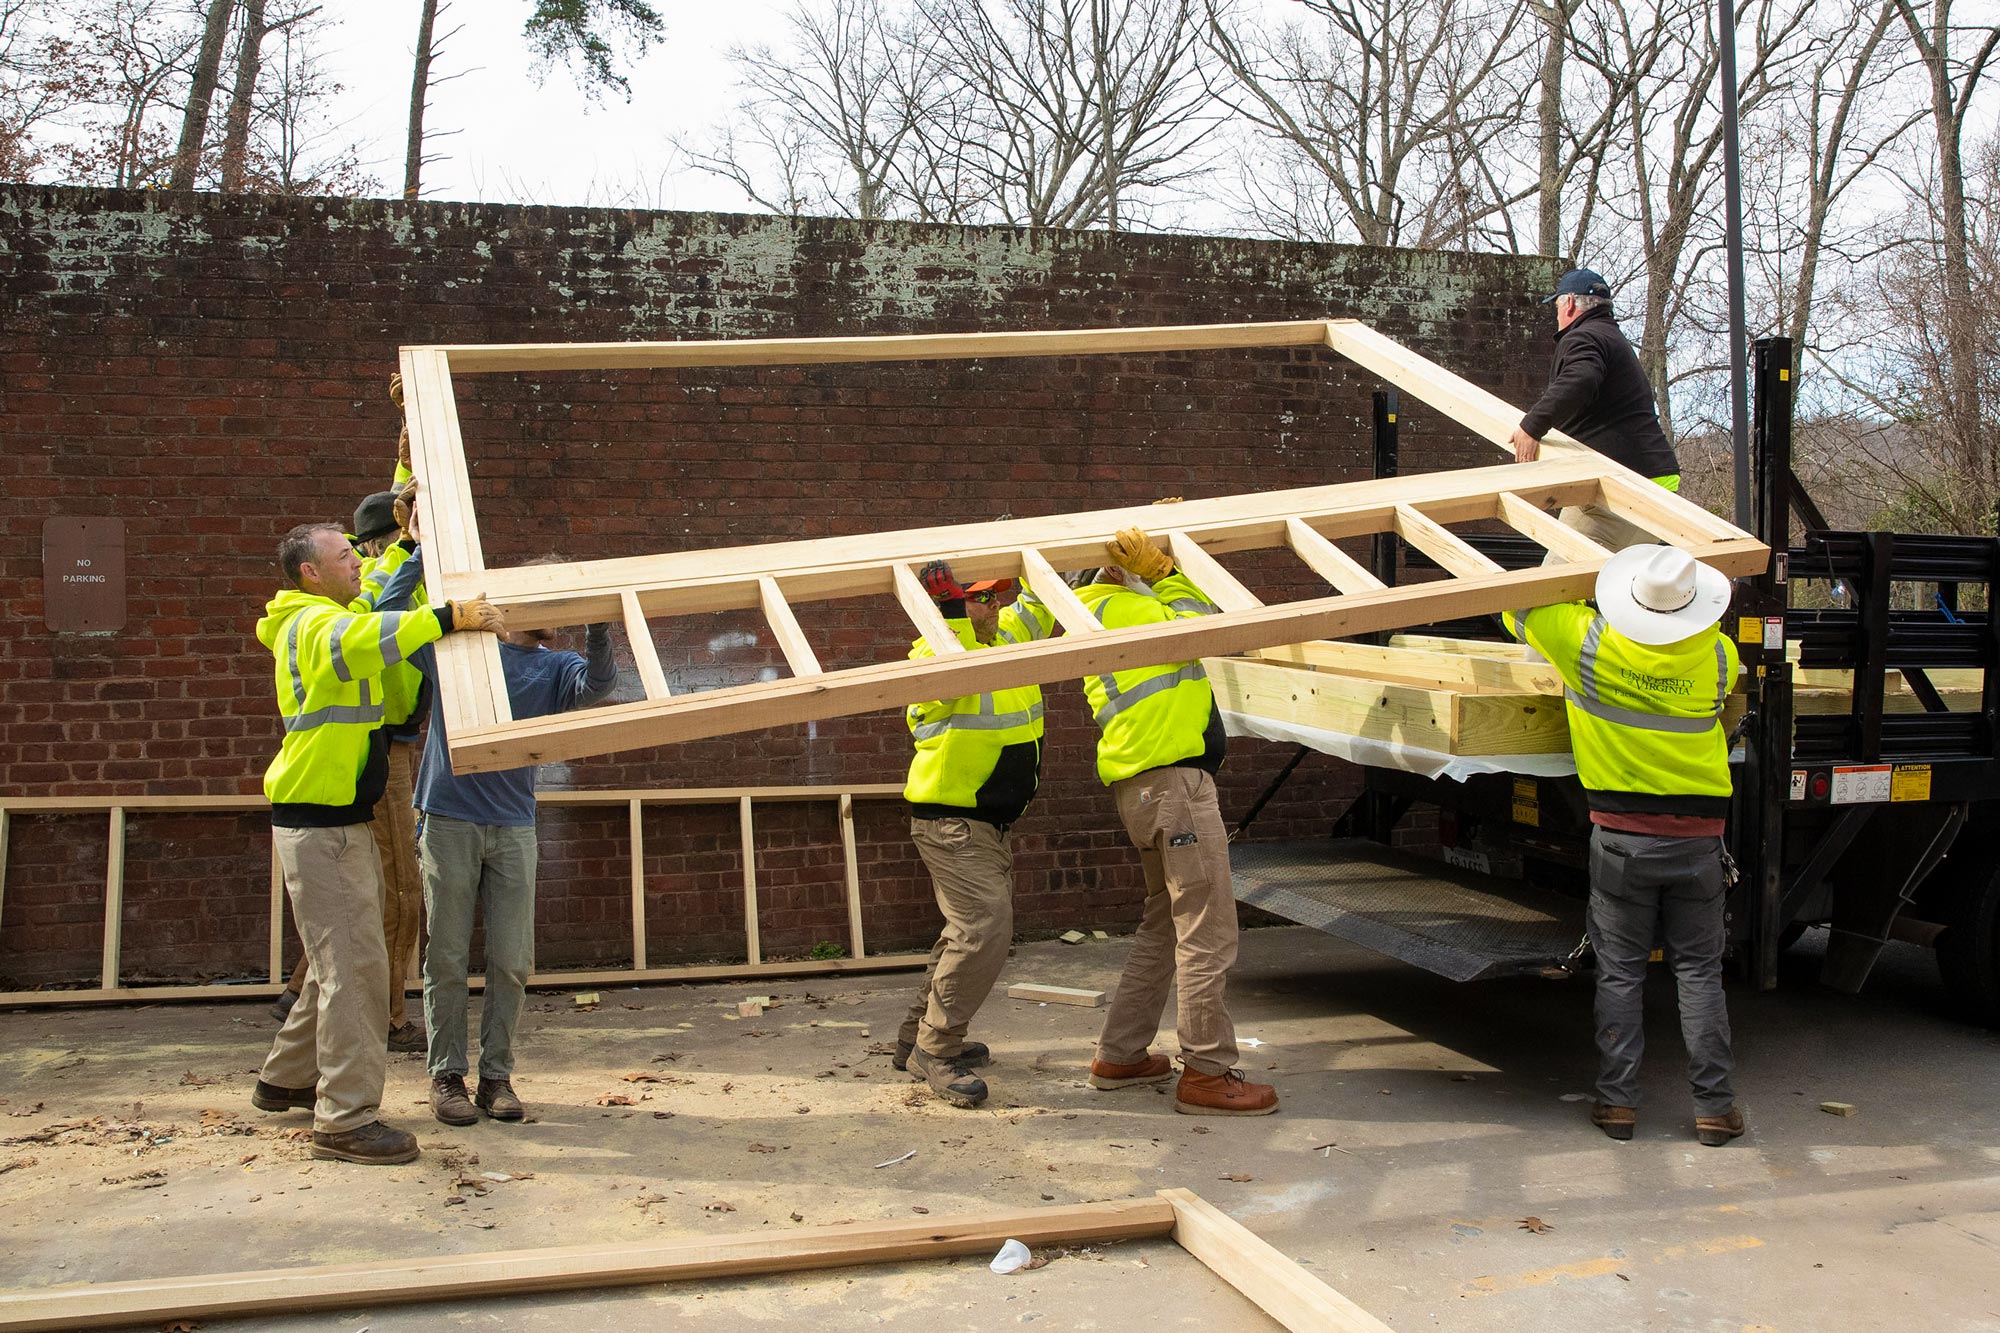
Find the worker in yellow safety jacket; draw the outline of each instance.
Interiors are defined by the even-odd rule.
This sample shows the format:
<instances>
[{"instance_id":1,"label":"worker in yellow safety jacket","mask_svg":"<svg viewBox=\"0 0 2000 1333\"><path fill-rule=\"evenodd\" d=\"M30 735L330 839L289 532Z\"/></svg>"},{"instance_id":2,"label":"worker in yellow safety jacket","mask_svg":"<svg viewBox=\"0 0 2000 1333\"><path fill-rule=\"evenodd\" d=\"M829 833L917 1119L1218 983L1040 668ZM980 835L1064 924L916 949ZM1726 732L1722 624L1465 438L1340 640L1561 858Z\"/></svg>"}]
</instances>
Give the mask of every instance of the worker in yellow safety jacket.
<instances>
[{"instance_id":1,"label":"worker in yellow safety jacket","mask_svg":"<svg viewBox=\"0 0 2000 1333\"><path fill-rule=\"evenodd\" d=\"M388 1051L403 1053L424 1052L428 1034L407 1016L406 995L409 968L422 928L422 885L417 866L413 779L419 739L430 705L430 687L425 677L408 660L390 664L378 679L384 729L388 737L387 782L370 827L378 847L384 879L383 926L389 961ZM350 609L374 611L391 577L409 558L416 545L407 532L407 517L413 498L408 428L401 428L391 489L366 496L355 509L351 539L361 558L361 589ZM285 988L270 1009L281 1023L302 991L309 960L302 954ZM401 376L390 380L389 397L397 408L403 407ZM411 602L416 608L428 604L421 584Z\"/></svg>"},{"instance_id":2,"label":"worker in yellow safety jacket","mask_svg":"<svg viewBox=\"0 0 2000 1333\"><path fill-rule=\"evenodd\" d=\"M503 630L501 615L483 597L395 615L353 611L360 589L360 560L345 534L332 525L300 525L282 539L277 555L290 586L271 598L256 636L274 655L276 693L285 736L264 780L279 860L310 965L302 994L277 1033L252 1093L252 1103L264 1111L314 1110L313 1157L371 1164L400 1164L419 1155L414 1136L381 1123L378 1114L386 1067L388 964L381 925L383 888L380 859L368 827L388 776L380 678L386 668L453 630Z\"/></svg>"},{"instance_id":3,"label":"worker in yellow safety jacket","mask_svg":"<svg viewBox=\"0 0 2000 1333\"><path fill-rule=\"evenodd\" d=\"M925 979L901 1027L894 1061L951 1104L971 1109L983 1102L989 1089L973 1071L989 1062L988 1046L965 1040L970 1022L996 982L1011 944L1013 871L1008 829L1022 814L1038 786L1044 725L1041 689L1029 685L911 705L905 714L915 748L904 793L910 807L912 836L931 876L944 926L933 948ZM1010 606L1004 601L1012 580L988 580L961 587L947 564L939 560L923 567L920 580L964 650L1047 638L1055 627L1052 612L1025 587ZM937 655L929 639L919 638L908 653L913 660Z\"/></svg>"},{"instance_id":4,"label":"worker in yellow safety jacket","mask_svg":"<svg viewBox=\"0 0 2000 1333\"><path fill-rule=\"evenodd\" d=\"M1263 1115L1278 1109L1274 1087L1248 1082L1234 1066L1239 1051L1225 1001L1227 974L1236 959L1238 926L1227 847L1214 778L1224 759L1225 738L1210 684L1199 661L1180 661L1084 678L1086 697L1100 730L1096 767L1140 856L1147 892L1142 918L1101 1034L1089 1077L1094 1086L1109 1089L1163 1081L1174 1073L1170 1058L1149 1052L1167 995L1178 987L1177 1031L1183 1067L1174 1098L1177 1112L1208 1115ZM1105 548L1113 563L1077 594L1108 631L1212 614L1219 609L1142 530L1125 529Z\"/></svg>"},{"instance_id":5,"label":"worker in yellow safety jacket","mask_svg":"<svg viewBox=\"0 0 2000 1333\"><path fill-rule=\"evenodd\" d=\"M1589 935L1597 961L1595 1023L1601 1064L1591 1120L1613 1139L1631 1139L1636 1126L1643 1041L1643 992L1646 966L1657 943L1675 972L1699 1142L1718 1147L1745 1132L1732 1090L1731 1037L1721 978L1729 865L1722 840L1732 787L1722 710L1741 667L1735 646L1715 627L1730 599L1729 579L1672 546L1630 546L1607 561L1596 582L1596 603L1558 604L1502 617L1508 631L1542 653L1562 675L1573 751L1591 815Z\"/></svg>"}]
</instances>

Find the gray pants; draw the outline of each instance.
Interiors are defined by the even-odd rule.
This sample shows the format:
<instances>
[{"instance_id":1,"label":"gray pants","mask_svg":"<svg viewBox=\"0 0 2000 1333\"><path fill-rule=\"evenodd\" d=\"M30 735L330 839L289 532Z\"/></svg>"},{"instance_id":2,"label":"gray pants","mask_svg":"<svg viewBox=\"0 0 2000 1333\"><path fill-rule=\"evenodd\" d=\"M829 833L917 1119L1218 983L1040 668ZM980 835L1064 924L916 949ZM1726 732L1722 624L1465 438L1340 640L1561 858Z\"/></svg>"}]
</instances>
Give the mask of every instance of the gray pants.
<instances>
[{"instance_id":1,"label":"gray pants","mask_svg":"<svg viewBox=\"0 0 2000 1333\"><path fill-rule=\"evenodd\" d=\"M419 837L419 855L429 936L424 955L424 1009L428 1029L428 1071L433 1076L468 1073L467 1040L468 968L475 907L480 911L485 929L485 978L478 1067L480 1078L510 1078L513 1071L513 1041L525 1000L525 985L534 968L534 903L537 851L536 828L479 824L426 813Z\"/></svg>"},{"instance_id":2,"label":"gray pants","mask_svg":"<svg viewBox=\"0 0 2000 1333\"><path fill-rule=\"evenodd\" d=\"M1725 944L1725 885L1719 838L1650 837L1594 828L1590 856L1589 935L1598 960L1594 1018L1601 1065L1596 1096L1607 1105L1639 1106L1639 1073L1644 1047L1643 994L1648 958L1658 940L1675 975L1690 1082L1698 1115L1723 1115L1733 1106L1731 1036L1721 977L1721 960Z\"/></svg>"}]
</instances>

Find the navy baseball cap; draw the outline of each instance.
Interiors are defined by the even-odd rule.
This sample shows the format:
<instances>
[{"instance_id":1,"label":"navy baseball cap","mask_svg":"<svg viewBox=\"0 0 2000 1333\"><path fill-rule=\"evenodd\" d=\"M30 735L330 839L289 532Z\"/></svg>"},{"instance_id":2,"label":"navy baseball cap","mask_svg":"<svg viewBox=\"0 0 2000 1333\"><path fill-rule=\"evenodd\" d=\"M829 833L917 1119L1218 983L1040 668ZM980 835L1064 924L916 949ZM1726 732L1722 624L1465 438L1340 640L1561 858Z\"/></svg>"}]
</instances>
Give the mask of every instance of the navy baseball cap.
<instances>
[{"instance_id":1,"label":"navy baseball cap","mask_svg":"<svg viewBox=\"0 0 2000 1333\"><path fill-rule=\"evenodd\" d=\"M1542 299L1541 304L1548 304L1565 295L1611 298L1612 292L1604 278L1595 271L1587 269L1572 269L1561 276L1554 293Z\"/></svg>"}]
</instances>

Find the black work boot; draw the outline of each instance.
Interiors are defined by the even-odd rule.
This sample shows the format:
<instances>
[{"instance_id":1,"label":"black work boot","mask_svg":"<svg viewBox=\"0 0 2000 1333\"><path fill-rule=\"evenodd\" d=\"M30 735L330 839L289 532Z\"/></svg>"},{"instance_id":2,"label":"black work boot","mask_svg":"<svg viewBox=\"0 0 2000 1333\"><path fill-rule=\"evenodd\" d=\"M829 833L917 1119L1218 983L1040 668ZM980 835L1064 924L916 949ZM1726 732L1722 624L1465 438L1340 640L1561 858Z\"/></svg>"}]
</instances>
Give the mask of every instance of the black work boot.
<instances>
[{"instance_id":1,"label":"black work boot","mask_svg":"<svg viewBox=\"0 0 2000 1333\"><path fill-rule=\"evenodd\" d=\"M390 1028L387 1034L386 1049L392 1053L425 1053L428 1048L428 1037L424 1029L412 1022L406 1022L400 1026Z\"/></svg>"},{"instance_id":2,"label":"black work boot","mask_svg":"<svg viewBox=\"0 0 2000 1333\"><path fill-rule=\"evenodd\" d=\"M300 997L300 993L287 987L274 1000L269 1010L272 1017L281 1023L287 1020L289 1013Z\"/></svg>"},{"instance_id":3,"label":"black work boot","mask_svg":"<svg viewBox=\"0 0 2000 1333\"><path fill-rule=\"evenodd\" d=\"M478 1115L468 1095L462 1075L444 1074L433 1077L429 1100L435 1118L444 1124L456 1126L472 1125L478 1121Z\"/></svg>"},{"instance_id":4,"label":"black work boot","mask_svg":"<svg viewBox=\"0 0 2000 1333\"><path fill-rule=\"evenodd\" d=\"M523 1105L514 1091L508 1078L493 1078L481 1077L478 1081L475 1105L493 1119L503 1121L521 1121L525 1114Z\"/></svg>"},{"instance_id":5,"label":"black work boot","mask_svg":"<svg viewBox=\"0 0 2000 1333\"><path fill-rule=\"evenodd\" d=\"M310 1110L315 1106L317 1095L316 1086L295 1089L281 1087L258 1079L251 1095L252 1106L264 1112L282 1112L298 1109Z\"/></svg>"},{"instance_id":6,"label":"black work boot","mask_svg":"<svg viewBox=\"0 0 2000 1333\"><path fill-rule=\"evenodd\" d=\"M923 1080L933 1092L951 1104L966 1109L975 1108L985 1100L988 1094L987 1086L959 1056L947 1057L932 1056L916 1046L909 1056L908 1071L913 1078Z\"/></svg>"},{"instance_id":7,"label":"black work boot","mask_svg":"<svg viewBox=\"0 0 2000 1333\"><path fill-rule=\"evenodd\" d=\"M990 1062L990 1050L986 1044L967 1040L963 1045L960 1054L955 1058L968 1067L973 1068L986 1067ZM893 1067L899 1071L906 1071L914 1043L898 1039L896 1046L896 1053L892 1061Z\"/></svg>"},{"instance_id":8,"label":"black work boot","mask_svg":"<svg viewBox=\"0 0 2000 1333\"><path fill-rule=\"evenodd\" d=\"M314 1131L310 1154L315 1159L343 1161L367 1165L390 1165L411 1162L420 1155L416 1137L406 1131L395 1129L378 1120L346 1132L329 1134Z\"/></svg>"}]
</instances>

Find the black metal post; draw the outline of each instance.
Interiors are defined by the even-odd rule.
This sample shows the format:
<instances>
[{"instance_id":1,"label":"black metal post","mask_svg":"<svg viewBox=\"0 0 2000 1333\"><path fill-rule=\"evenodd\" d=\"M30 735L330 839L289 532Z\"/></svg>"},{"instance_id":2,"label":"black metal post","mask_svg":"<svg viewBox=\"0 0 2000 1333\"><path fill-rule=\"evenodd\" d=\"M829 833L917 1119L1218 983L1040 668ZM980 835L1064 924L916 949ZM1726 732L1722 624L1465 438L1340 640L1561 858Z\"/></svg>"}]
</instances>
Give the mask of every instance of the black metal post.
<instances>
[{"instance_id":1,"label":"black metal post","mask_svg":"<svg viewBox=\"0 0 2000 1333\"><path fill-rule=\"evenodd\" d=\"M1374 477L1383 478L1399 476L1399 441L1398 437L1399 399L1395 390L1377 390L1372 395L1372 421L1374 452ZM1386 586L1394 586L1397 581L1398 557L1398 537L1392 531L1375 534L1372 544L1372 573Z\"/></svg>"},{"instance_id":2,"label":"black metal post","mask_svg":"<svg viewBox=\"0 0 2000 1333\"><path fill-rule=\"evenodd\" d=\"M1732 838L1742 886L1739 899L1750 916L1750 981L1762 990L1776 987L1779 943L1784 927L1784 827L1791 772L1792 680L1782 629L1767 649L1765 627L1773 616L1782 624L1788 605L1789 535L1793 502L1791 452L1793 350L1789 338L1759 339L1754 356L1756 401L1754 450L1757 533L1772 549L1772 561L1763 574L1744 582L1734 615L1741 630L1736 636L1747 675L1745 691L1753 717L1745 738L1746 753Z\"/></svg>"}]
</instances>

